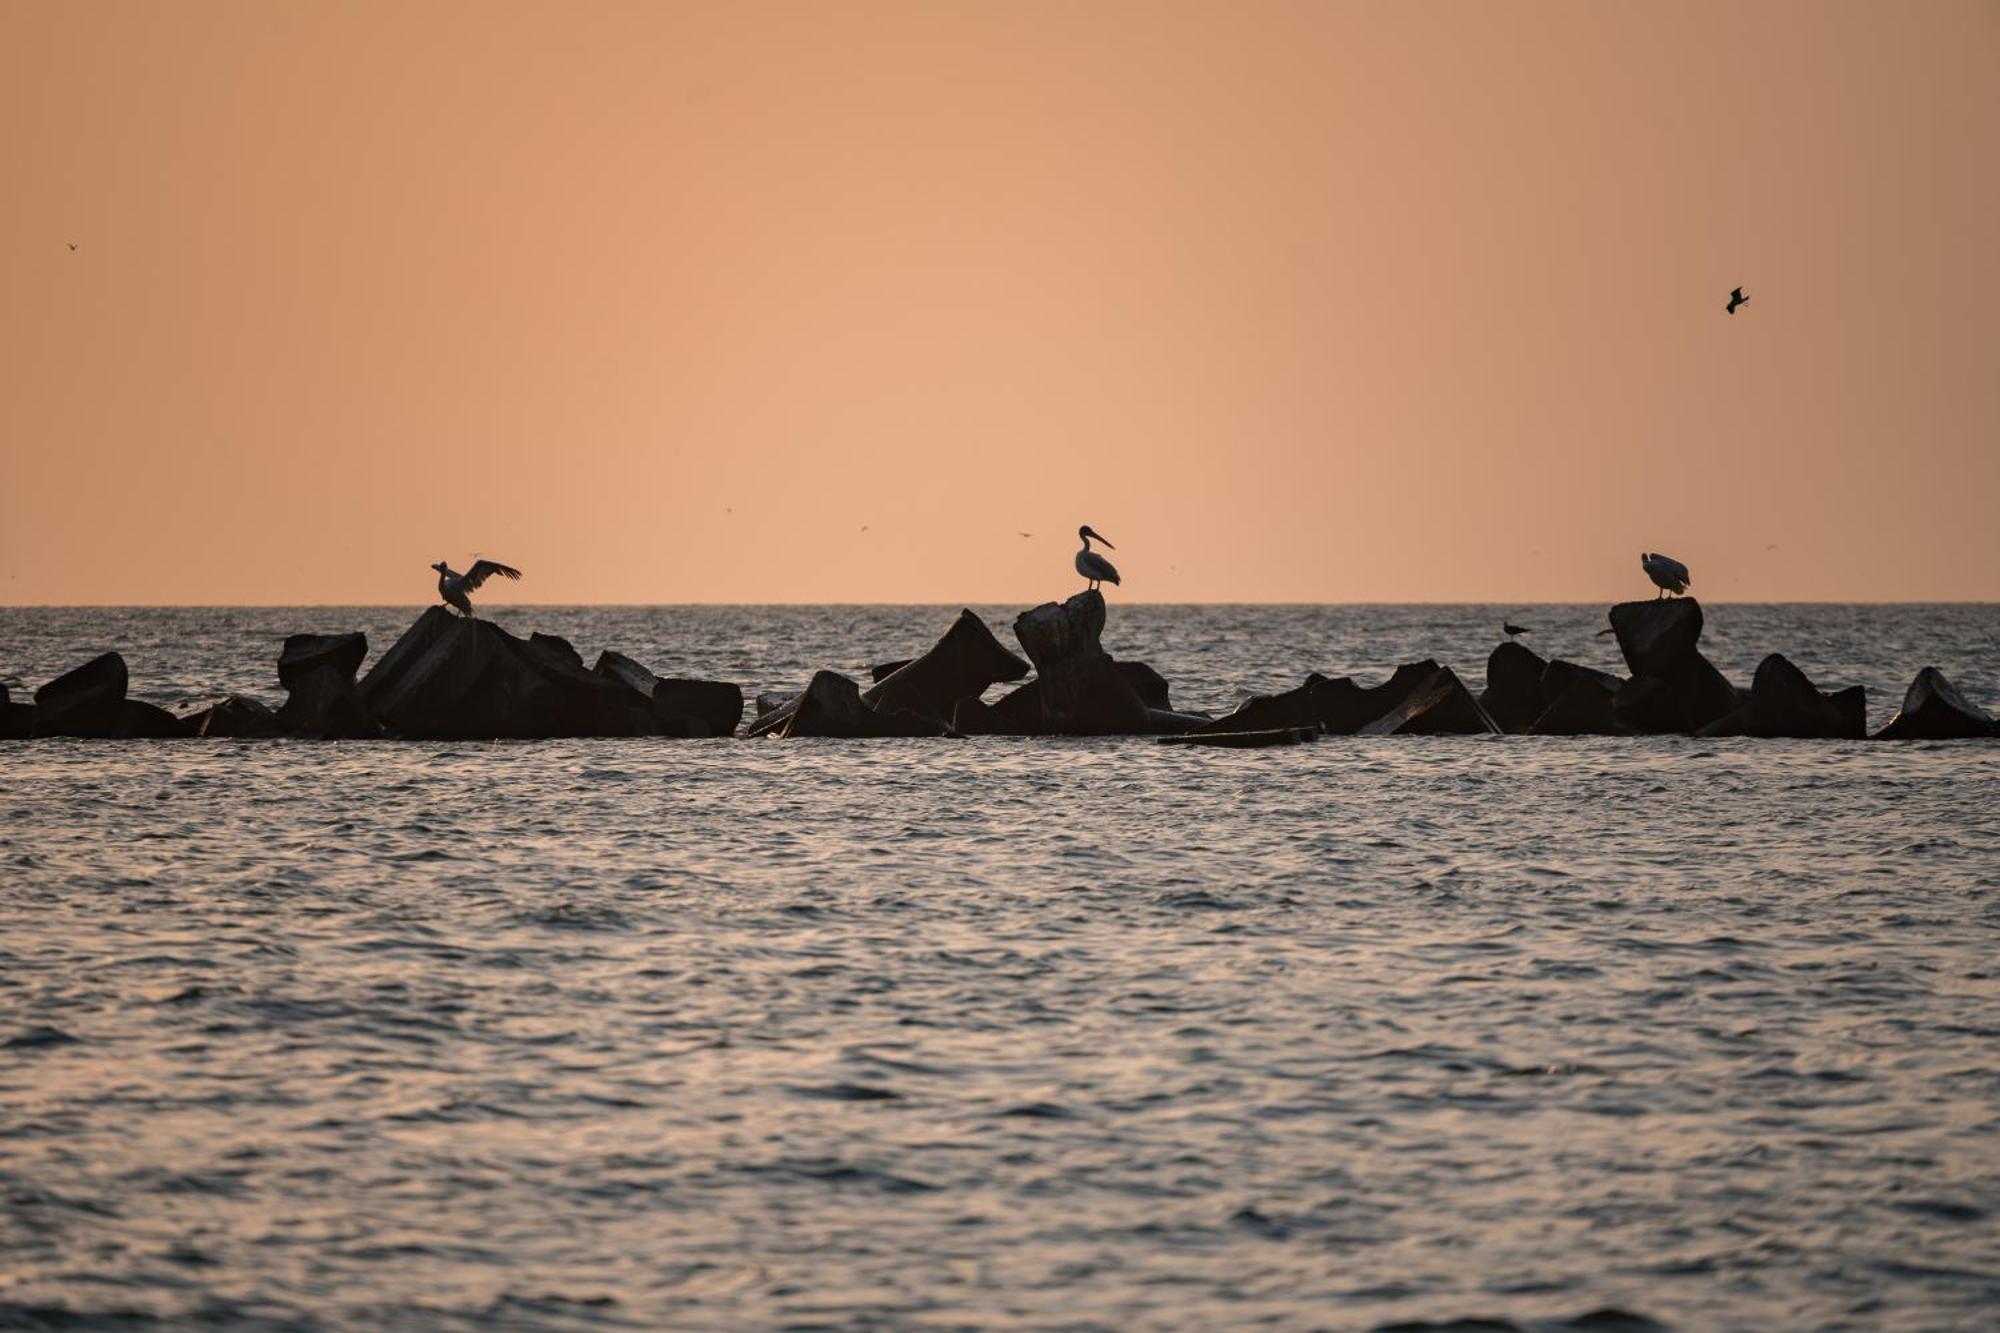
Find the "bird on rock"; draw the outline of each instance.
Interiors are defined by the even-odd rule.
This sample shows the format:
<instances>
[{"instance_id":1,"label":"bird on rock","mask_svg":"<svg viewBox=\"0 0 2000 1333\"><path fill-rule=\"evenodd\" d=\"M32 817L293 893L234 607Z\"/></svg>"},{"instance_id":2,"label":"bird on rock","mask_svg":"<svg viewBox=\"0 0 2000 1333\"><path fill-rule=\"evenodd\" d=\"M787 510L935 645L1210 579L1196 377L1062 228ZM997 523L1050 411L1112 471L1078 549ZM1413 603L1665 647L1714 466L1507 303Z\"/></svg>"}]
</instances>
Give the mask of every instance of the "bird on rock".
<instances>
[{"instance_id":1,"label":"bird on rock","mask_svg":"<svg viewBox=\"0 0 2000 1333\"><path fill-rule=\"evenodd\" d=\"M517 580L522 576L519 570L495 561L479 559L463 574L455 572L442 560L431 567L439 572L438 591L443 601L453 607L464 617L475 618L475 613L467 594L480 588L489 577L496 575Z\"/></svg>"},{"instance_id":2,"label":"bird on rock","mask_svg":"<svg viewBox=\"0 0 2000 1333\"><path fill-rule=\"evenodd\" d=\"M1092 550L1090 544L1093 539L1102 543L1106 548L1115 549L1113 544L1085 524L1079 530L1079 535L1085 545L1076 555L1074 563L1076 571L1086 579L1090 588L1095 589L1101 582L1109 582L1117 586L1121 582L1117 569L1102 555Z\"/></svg>"},{"instance_id":3,"label":"bird on rock","mask_svg":"<svg viewBox=\"0 0 2000 1333\"><path fill-rule=\"evenodd\" d=\"M1688 568L1680 562L1660 553L1642 553L1642 569L1660 590L1659 596L1684 593L1691 584Z\"/></svg>"}]
</instances>

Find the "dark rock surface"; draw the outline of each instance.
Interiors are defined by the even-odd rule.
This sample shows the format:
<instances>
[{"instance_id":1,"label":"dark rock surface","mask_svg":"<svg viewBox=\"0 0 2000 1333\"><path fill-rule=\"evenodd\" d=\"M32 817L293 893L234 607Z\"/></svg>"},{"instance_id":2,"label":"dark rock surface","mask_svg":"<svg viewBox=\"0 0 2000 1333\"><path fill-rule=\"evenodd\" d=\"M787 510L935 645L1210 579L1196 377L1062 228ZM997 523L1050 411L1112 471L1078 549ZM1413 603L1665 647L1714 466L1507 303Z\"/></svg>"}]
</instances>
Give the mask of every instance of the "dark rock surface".
<instances>
[{"instance_id":1,"label":"dark rock surface","mask_svg":"<svg viewBox=\"0 0 2000 1333\"><path fill-rule=\"evenodd\" d=\"M1693 732L1734 711L1743 701L1741 695L1697 649L1704 619L1699 601L1693 597L1622 603L1611 608L1610 621L1633 676L1614 698L1614 710L1619 720L1639 732Z\"/></svg>"},{"instance_id":2,"label":"dark rock surface","mask_svg":"<svg viewBox=\"0 0 2000 1333\"><path fill-rule=\"evenodd\" d=\"M1041 716L1039 734L1075 735L1150 734L1154 724L1146 704L1100 644L1107 609L1100 593L1093 589L1074 595L1062 603L1046 603L1021 614L1014 623L1015 634L1036 670Z\"/></svg>"},{"instance_id":3,"label":"dark rock surface","mask_svg":"<svg viewBox=\"0 0 2000 1333\"><path fill-rule=\"evenodd\" d=\"M908 712L880 712L865 705L858 683L831 670L818 671L794 706L784 712L782 723L768 734L781 739L808 737L867 738L938 736L945 733L945 726L936 719Z\"/></svg>"},{"instance_id":4,"label":"dark rock surface","mask_svg":"<svg viewBox=\"0 0 2000 1333\"><path fill-rule=\"evenodd\" d=\"M1696 734L1705 737L1735 736L1811 739L1861 739L1865 734L1865 696L1858 693L1836 705L1833 696L1821 693L1804 673L1781 654L1766 655L1756 670L1749 698L1735 709L1703 726Z\"/></svg>"},{"instance_id":5,"label":"dark rock surface","mask_svg":"<svg viewBox=\"0 0 2000 1333\"><path fill-rule=\"evenodd\" d=\"M1620 648L1633 676L1647 675L1670 680L1696 652L1704 621L1701 603L1694 597L1624 602L1611 607L1608 617Z\"/></svg>"},{"instance_id":6,"label":"dark rock surface","mask_svg":"<svg viewBox=\"0 0 2000 1333\"><path fill-rule=\"evenodd\" d=\"M33 704L24 704L11 701L8 689L4 684L0 684L0 740L25 739L32 736L35 710Z\"/></svg>"},{"instance_id":7,"label":"dark rock surface","mask_svg":"<svg viewBox=\"0 0 2000 1333\"><path fill-rule=\"evenodd\" d=\"M363 701L354 677L367 651L365 635L358 633L332 635L298 634L287 637L279 657L278 674L290 695L277 714L281 725L296 734L327 739L371 739L380 737L382 731Z\"/></svg>"},{"instance_id":8,"label":"dark rock surface","mask_svg":"<svg viewBox=\"0 0 2000 1333\"><path fill-rule=\"evenodd\" d=\"M1029 673L1029 665L1004 647L976 614L964 608L932 648L879 680L862 696L865 705L882 712L910 711L948 723L959 699L980 697L995 683L1024 679Z\"/></svg>"},{"instance_id":9,"label":"dark rock surface","mask_svg":"<svg viewBox=\"0 0 2000 1333\"><path fill-rule=\"evenodd\" d=\"M178 718L190 736L208 739L227 739L270 738L287 734L276 713L260 701L249 697L233 695L197 705L178 714Z\"/></svg>"},{"instance_id":10,"label":"dark rock surface","mask_svg":"<svg viewBox=\"0 0 2000 1333\"><path fill-rule=\"evenodd\" d=\"M1148 708L1159 711L1173 711L1170 684L1156 669L1142 661L1115 661L1116 668Z\"/></svg>"},{"instance_id":11,"label":"dark rock surface","mask_svg":"<svg viewBox=\"0 0 2000 1333\"><path fill-rule=\"evenodd\" d=\"M1927 666L1920 670L1907 691L1899 712L1875 737L1884 740L1912 739L1925 740L1968 739L1995 735L1995 721L1964 697L1936 667Z\"/></svg>"},{"instance_id":12,"label":"dark rock surface","mask_svg":"<svg viewBox=\"0 0 2000 1333\"><path fill-rule=\"evenodd\" d=\"M1361 687L1349 678L1330 679L1318 673L1310 673L1302 685L1278 695L1254 696L1223 717L1218 718L1198 729L1207 734L1316 725L1328 734L1353 734L1401 704L1441 668L1432 660L1399 666L1387 682L1371 687Z\"/></svg>"},{"instance_id":13,"label":"dark rock surface","mask_svg":"<svg viewBox=\"0 0 2000 1333\"><path fill-rule=\"evenodd\" d=\"M1477 700L1488 715L1505 731L1518 734L1526 732L1547 706L1541 688L1542 677L1548 664L1530 649L1512 640L1498 644L1489 656L1486 677L1487 684Z\"/></svg>"},{"instance_id":14,"label":"dark rock surface","mask_svg":"<svg viewBox=\"0 0 2000 1333\"><path fill-rule=\"evenodd\" d=\"M35 736L105 738L114 736L119 729L128 682L127 666L116 651L101 655L43 685L35 694L34 729Z\"/></svg>"},{"instance_id":15,"label":"dark rock surface","mask_svg":"<svg viewBox=\"0 0 2000 1333\"><path fill-rule=\"evenodd\" d=\"M1356 734L1365 736L1498 734L1501 729L1449 668L1439 667L1389 712L1360 727Z\"/></svg>"},{"instance_id":16,"label":"dark rock surface","mask_svg":"<svg viewBox=\"0 0 2000 1333\"><path fill-rule=\"evenodd\" d=\"M905 666L913 659L901 659L893 661L877 664L869 668L872 683L879 683Z\"/></svg>"},{"instance_id":17,"label":"dark rock surface","mask_svg":"<svg viewBox=\"0 0 2000 1333\"><path fill-rule=\"evenodd\" d=\"M140 700L128 698L121 703L120 717L115 736L122 739L177 739L190 737L193 733L186 723L168 710Z\"/></svg>"},{"instance_id":18,"label":"dark rock surface","mask_svg":"<svg viewBox=\"0 0 2000 1333\"><path fill-rule=\"evenodd\" d=\"M654 685L651 701L651 712L663 735L705 735L713 737L729 737L735 733L744 712L742 688L734 683L682 678L660 678ZM688 723L699 724L700 732L685 728Z\"/></svg>"},{"instance_id":19,"label":"dark rock surface","mask_svg":"<svg viewBox=\"0 0 2000 1333\"><path fill-rule=\"evenodd\" d=\"M653 730L650 711L635 704L631 688L620 680L586 671L573 647L556 636L536 635L524 642L488 621L459 617L443 607L432 607L376 662L361 682L360 693L370 712L391 732L409 738L466 739L641 735Z\"/></svg>"},{"instance_id":20,"label":"dark rock surface","mask_svg":"<svg viewBox=\"0 0 2000 1333\"><path fill-rule=\"evenodd\" d=\"M1632 735L1634 730L1618 718L1613 707L1615 694L1625 683L1604 673L1577 674L1563 673L1554 677L1560 688L1530 727L1527 734L1545 736L1587 736ZM1545 686L1552 679L1545 673ZM1551 667L1569 664L1552 662Z\"/></svg>"}]
</instances>

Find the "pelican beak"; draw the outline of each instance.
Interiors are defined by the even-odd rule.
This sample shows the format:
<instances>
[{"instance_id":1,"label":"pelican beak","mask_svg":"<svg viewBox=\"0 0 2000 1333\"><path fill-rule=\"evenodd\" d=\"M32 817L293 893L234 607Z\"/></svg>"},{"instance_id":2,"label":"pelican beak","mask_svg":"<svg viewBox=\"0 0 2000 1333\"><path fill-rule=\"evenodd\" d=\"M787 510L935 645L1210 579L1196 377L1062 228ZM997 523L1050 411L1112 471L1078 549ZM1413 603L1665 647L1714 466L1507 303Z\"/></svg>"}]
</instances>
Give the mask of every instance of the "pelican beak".
<instances>
[{"instance_id":1,"label":"pelican beak","mask_svg":"<svg viewBox=\"0 0 2000 1333\"><path fill-rule=\"evenodd\" d=\"M1114 544L1093 529L1090 532L1090 536L1097 541L1103 544L1107 549L1116 549Z\"/></svg>"}]
</instances>

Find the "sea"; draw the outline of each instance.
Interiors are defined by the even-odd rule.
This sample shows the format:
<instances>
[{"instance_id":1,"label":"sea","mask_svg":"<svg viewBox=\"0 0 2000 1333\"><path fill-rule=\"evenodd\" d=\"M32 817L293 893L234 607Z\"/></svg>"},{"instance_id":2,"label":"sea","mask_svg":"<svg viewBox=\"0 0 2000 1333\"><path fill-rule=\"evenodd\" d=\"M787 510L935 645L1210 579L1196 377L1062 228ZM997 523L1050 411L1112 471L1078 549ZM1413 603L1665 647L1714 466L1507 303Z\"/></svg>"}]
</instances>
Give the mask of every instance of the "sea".
<instances>
[{"instance_id":1,"label":"sea","mask_svg":"<svg viewBox=\"0 0 2000 1333\"><path fill-rule=\"evenodd\" d=\"M1993 1329L2000 1316L2000 744L1497 737L1343 738L1260 752L1163 747L1148 740L608 740L492 743L0 742L0 1329L1574 1330ZM1405 660L1436 657L1478 689L1503 616L1542 654L1618 669L1602 606L1135 606L1112 605L1105 646L1167 675L1176 707L1219 711L1317 672L1375 683ZM492 620L761 693L915 654L945 629L957 606L491 607ZM108 647L125 654L135 695L169 706L232 691L280 700L274 656L289 632L363 630L379 654L420 608L0 609L0 672L17 696ZM2000 712L2000 606L1713 605L1702 646L1734 681L1780 650L1826 689L1863 684L1878 727L1925 664ZM975 608L1008 641L1016 606Z\"/></svg>"}]
</instances>

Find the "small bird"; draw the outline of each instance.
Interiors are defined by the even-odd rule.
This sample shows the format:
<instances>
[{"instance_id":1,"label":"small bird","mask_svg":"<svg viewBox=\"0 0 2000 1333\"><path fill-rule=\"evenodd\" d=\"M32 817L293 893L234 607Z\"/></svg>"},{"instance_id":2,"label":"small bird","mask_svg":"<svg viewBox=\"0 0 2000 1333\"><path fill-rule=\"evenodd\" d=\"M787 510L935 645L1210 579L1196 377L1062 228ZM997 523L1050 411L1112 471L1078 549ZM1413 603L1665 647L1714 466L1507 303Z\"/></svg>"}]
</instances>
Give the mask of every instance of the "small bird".
<instances>
[{"instance_id":1,"label":"small bird","mask_svg":"<svg viewBox=\"0 0 2000 1333\"><path fill-rule=\"evenodd\" d=\"M78 250L79 246L77 242L69 242L68 247L69 251L74 252Z\"/></svg>"},{"instance_id":2,"label":"small bird","mask_svg":"<svg viewBox=\"0 0 2000 1333\"><path fill-rule=\"evenodd\" d=\"M439 572L438 590L441 598L465 617L474 618L475 614L467 594L480 588L489 577L496 575L518 580L521 576L520 571L504 564L479 558L463 575L452 571L444 561L437 562L431 567Z\"/></svg>"},{"instance_id":3,"label":"small bird","mask_svg":"<svg viewBox=\"0 0 2000 1333\"><path fill-rule=\"evenodd\" d=\"M1508 638L1512 639L1522 634L1532 632L1529 627L1518 626L1509 622L1503 622L1503 631Z\"/></svg>"},{"instance_id":4,"label":"small bird","mask_svg":"<svg viewBox=\"0 0 2000 1333\"><path fill-rule=\"evenodd\" d=\"M1017 533L1018 536L1022 538L1030 538L1034 535L1029 532L1022 531Z\"/></svg>"},{"instance_id":5,"label":"small bird","mask_svg":"<svg viewBox=\"0 0 2000 1333\"><path fill-rule=\"evenodd\" d=\"M1090 543L1093 539L1103 543L1106 548L1115 549L1114 545L1087 525L1079 527L1078 534L1085 544L1075 557L1074 565L1077 572L1087 579L1089 588L1094 589L1102 582L1107 581L1118 586L1121 581L1117 570L1106 558L1091 549Z\"/></svg>"},{"instance_id":6,"label":"small bird","mask_svg":"<svg viewBox=\"0 0 2000 1333\"><path fill-rule=\"evenodd\" d=\"M1692 584L1688 569L1684 564L1660 553L1642 553L1642 569L1660 590L1659 596L1664 597L1669 593L1678 594L1685 592Z\"/></svg>"},{"instance_id":7,"label":"small bird","mask_svg":"<svg viewBox=\"0 0 2000 1333\"><path fill-rule=\"evenodd\" d=\"M1738 307L1748 302L1749 298L1743 294L1743 290L1740 286L1733 289L1728 303L1725 309L1726 313L1732 315Z\"/></svg>"}]
</instances>

